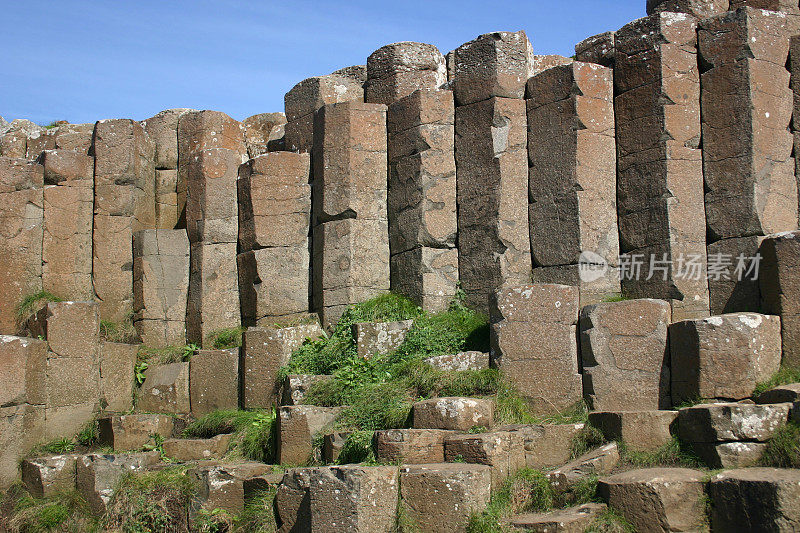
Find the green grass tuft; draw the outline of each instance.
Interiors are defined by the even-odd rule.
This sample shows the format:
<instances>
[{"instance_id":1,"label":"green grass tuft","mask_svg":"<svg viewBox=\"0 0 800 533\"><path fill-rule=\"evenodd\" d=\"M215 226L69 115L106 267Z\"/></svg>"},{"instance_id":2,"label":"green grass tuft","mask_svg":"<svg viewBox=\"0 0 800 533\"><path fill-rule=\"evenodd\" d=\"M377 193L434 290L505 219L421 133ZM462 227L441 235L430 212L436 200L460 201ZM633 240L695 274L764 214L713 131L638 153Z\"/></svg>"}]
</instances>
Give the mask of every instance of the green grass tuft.
<instances>
[{"instance_id":1,"label":"green grass tuft","mask_svg":"<svg viewBox=\"0 0 800 533\"><path fill-rule=\"evenodd\" d=\"M583 428L573 439L571 446L571 458L575 459L594 449L599 447L606 443L606 439L600 430L587 423Z\"/></svg>"},{"instance_id":2,"label":"green grass tuft","mask_svg":"<svg viewBox=\"0 0 800 533\"><path fill-rule=\"evenodd\" d=\"M58 438L35 447L30 453L29 456L34 457L49 454L55 454L59 455L74 452L76 445L73 439L65 438Z\"/></svg>"},{"instance_id":3,"label":"green grass tuft","mask_svg":"<svg viewBox=\"0 0 800 533\"><path fill-rule=\"evenodd\" d=\"M489 504L483 512L471 514L467 529L467 533L502 533L503 530L500 525L500 520L516 514L528 512L545 512L554 508L556 494L545 474L539 471L526 468L518 472L504 482L501 488L493 493Z\"/></svg>"},{"instance_id":4,"label":"green grass tuft","mask_svg":"<svg viewBox=\"0 0 800 533\"><path fill-rule=\"evenodd\" d=\"M671 440L656 450L651 452L635 451L628 448L623 441L618 443L621 459L621 463L635 468L674 467L697 468L704 468L704 464L702 460L693 453L689 447L682 442L677 436L673 436Z\"/></svg>"},{"instance_id":5,"label":"green grass tuft","mask_svg":"<svg viewBox=\"0 0 800 533\"><path fill-rule=\"evenodd\" d=\"M35 498L31 496L23 489L19 487L12 487L6 496L15 500L7 522L8 530L12 532L38 533L53 532L84 532L99 531L98 525L91 515L90 508L81 495L74 491L61 493L45 498Z\"/></svg>"},{"instance_id":6,"label":"green grass tuft","mask_svg":"<svg viewBox=\"0 0 800 533\"><path fill-rule=\"evenodd\" d=\"M624 517L612 508L608 508L598 516L590 526L586 529L584 533L636 533L636 530L631 523L627 521Z\"/></svg>"},{"instance_id":7,"label":"green grass tuft","mask_svg":"<svg viewBox=\"0 0 800 533\"><path fill-rule=\"evenodd\" d=\"M245 506L243 510L236 519L236 531L243 533L274 533L277 529L274 508L274 501L277 490L277 487L271 487L257 493L245 502Z\"/></svg>"},{"instance_id":8,"label":"green grass tuft","mask_svg":"<svg viewBox=\"0 0 800 533\"><path fill-rule=\"evenodd\" d=\"M776 387L794 383L800 383L800 368L796 368L787 366L782 366L778 372L767 381L757 384L754 394L754 396Z\"/></svg>"},{"instance_id":9,"label":"green grass tuft","mask_svg":"<svg viewBox=\"0 0 800 533\"><path fill-rule=\"evenodd\" d=\"M139 344L140 340L133 323L133 315L131 311L121 322L115 322L104 320L100 321L100 335L103 340L114 343Z\"/></svg>"},{"instance_id":10,"label":"green grass tuft","mask_svg":"<svg viewBox=\"0 0 800 533\"><path fill-rule=\"evenodd\" d=\"M230 454L253 460L269 463L274 462L275 454L276 412L272 411L260 410L222 410L210 413L191 423L183 432L184 438L210 438L222 434L235 433Z\"/></svg>"},{"instance_id":11,"label":"green grass tuft","mask_svg":"<svg viewBox=\"0 0 800 533\"><path fill-rule=\"evenodd\" d=\"M211 332L206 338L204 346L208 346L214 349L228 349L241 347L242 343L242 336L245 330L243 327L232 327Z\"/></svg>"},{"instance_id":12,"label":"green grass tuft","mask_svg":"<svg viewBox=\"0 0 800 533\"><path fill-rule=\"evenodd\" d=\"M59 302L63 301L61 298L47 291L42 290L25 296L16 307L16 314L18 322L20 325L43 305L52 302Z\"/></svg>"},{"instance_id":13,"label":"green grass tuft","mask_svg":"<svg viewBox=\"0 0 800 533\"><path fill-rule=\"evenodd\" d=\"M789 468L800 469L800 424L794 422L790 422L785 426L776 431L768 442L767 447L761 458L760 463L763 466L778 468Z\"/></svg>"},{"instance_id":14,"label":"green grass tuft","mask_svg":"<svg viewBox=\"0 0 800 533\"><path fill-rule=\"evenodd\" d=\"M359 431L350 432L343 446L336 463L342 465L346 464L375 463L375 457L372 445L374 431Z\"/></svg>"}]
</instances>

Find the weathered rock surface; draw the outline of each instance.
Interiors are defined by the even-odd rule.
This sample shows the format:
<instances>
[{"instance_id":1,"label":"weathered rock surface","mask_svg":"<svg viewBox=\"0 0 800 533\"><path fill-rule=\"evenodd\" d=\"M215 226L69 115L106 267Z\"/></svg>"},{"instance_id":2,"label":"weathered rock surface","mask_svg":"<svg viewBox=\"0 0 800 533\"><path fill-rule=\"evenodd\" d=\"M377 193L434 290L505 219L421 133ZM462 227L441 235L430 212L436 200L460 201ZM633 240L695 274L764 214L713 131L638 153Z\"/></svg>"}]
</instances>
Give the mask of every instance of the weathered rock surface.
<instances>
[{"instance_id":1,"label":"weathered rock surface","mask_svg":"<svg viewBox=\"0 0 800 533\"><path fill-rule=\"evenodd\" d=\"M445 440L452 432L434 429L392 429L376 431L373 438L376 460L388 463L418 464L441 463L445 461L445 451L444 444Z\"/></svg>"},{"instance_id":2,"label":"weathered rock surface","mask_svg":"<svg viewBox=\"0 0 800 533\"><path fill-rule=\"evenodd\" d=\"M170 416L158 414L128 414L130 415L111 416L98 419L98 442L103 445L111 447L116 451L127 451L140 449L150 441L152 435L160 435L166 439L171 437L175 429L174 419Z\"/></svg>"},{"instance_id":3,"label":"weathered rock surface","mask_svg":"<svg viewBox=\"0 0 800 533\"><path fill-rule=\"evenodd\" d=\"M134 383L135 379L135 367L138 357L139 345L107 342L103 341L99 347L100 391L106 406L105 410L111 412L127 412L132 410L133 406Z\"/></svg>"},{"instance_id":4,"label":"weathered rock surface","mask_svg":"<svg viewBox=\"0 0 800 533\"><path fill-rule=\"evenodd\" d=\"M436 89L445 84L447 79L445 58L435 46L423 43L411 42L400 42L381 47L370 55L367 60L367 79L364 88L364 102L389 105L420 89Z\"/></svg>"},{"instance_id":5,"label":"weathered rock surface","mask_svg":"<svg viewBox=\"0 0 800 533\"><path fill-rule=\"evenodd\" d=\"M245 131L245 139L249 157L254 158L274 150L269 149L270 141L274 139L278 131L282 131L287 121L286 115L282 112L276 113L265 113L254 115L245 119L242 123Z\"/></svg>"},{"instance_id":6,"label":"weathered rock surface","mask_svg":"<svg viewBox=\"0 0 800 533\"><path fill-rule=\"evenodd\" d=\"M764 313L779 315L781 319L783 362L790 366L800 366L800 306L797 301L800 296L800 278L798 274L800 267L800 232L788 232L767 237L763 242L759 252L763 258L761 265L759 281Z\"/></svg>"},{"instance_id":7,"label":"weathered rock surface","mask_svg":"<svg viewBox=\"0 0 800 533\"><path fill-rule=\"evenodd\" d=\"M118 483L126 473L140 472L160 461L158 452L141 453L120 455L107 455L93 454L82 456L77 460L77 490L86 500L95 516L100 516L104 514Z\"/></svg>"},{"instance_id":8,"label":"weathered rock surface","mask_svg":"<svg viewBox=\"0 0 800 533\"><path fill-rule=\"evenodd\" d=\"M137 405L137 409L144 412L185 414L191 412L189 388L190 363L186 362L174 363L149 367L146 372L146 378L140 389Z\"/></svg>"},{"instance_id":9,"label":"weathered rock surface","mask_svg":"<svg viewBox=\"0 0 800 533\"><path fill-rule=\"evenodd\" d=\"M672 437L672 429L678 417L678 413L674 411L654 411L647 411L593 412L589 414L589 424L599 429L607 441L623 441L628 448L635 451L655 451L670 442Z\"/></svg>"},{"instance_id":10,"label":"weathered rock surface","mask_svg":"<svg viewBox=\"0 0 800 533\"><path fill-rule=\"evenodd\" d=\"M491 466L492 488L500 488L505 480L520 470L526 467L523 436L518 432L510 431L492 431L492 432L469 435L458 435L448 436L445 440L445 460L451 462L457 460L472 464L483 464Z\"/></svg>"},{"instance_id":11,"label":"weathered rock surface","mask_svg":"<svg viewBox=\"0 0 800 533\"><path fill-rule=\"evenodd\" d=\"M398 348L403 343L408 332L413 326L413 320L405 320L405 321L370 323L357 323L352 325L353 335L355 339L357 351L359 357L368 358L375 356L385 355Z\"/></svg>"},{"instance_id":12,"label":"weathered rock surface","mask_svg":"<svg viewBox=\"0 0 800 533\"><path fill-rule=\"evenodd\" d=\"M341 411L342 407L329 408L304 405L297 406L283 406L279 408L277 421L278 427L277 457L280 464L305 465L313 458L313 439L315 435L332 423Z\"/></svg>"},{"instance_id":13,"label":"weathered rock surface","mask_svg":"<svg viewBox=\"0 0 800 533\"><path fill-rule=\"evenodd\" d=\"M582 505L545 513L533 513L514 516L504 522L514 530L523 531L533 531L541 533L557 532L562 533L583 533L607 508L606 504L596 503L588 503Z\"/></svg>"},{"instance_id":14,"label":"weathered rock surface","mask_svg":"<svg viewBox=\"0 0 800 533\"><path fill-rule=\"evenodd\" d=\"M199 494L197 499L202 508L208 511L216 509L221 509L233 514L238 514L244 509L246 492L249 484L255 485L257 491L276 486L280 478L272 473L273 467L262 463L250 462L220 464L211 460L210 464L202 465L189 471L188 475L199 483Z\"/></svg>"},{"instance_id":15,"label":"weathered rock surface","mask_svg":"<svg viewBox=\"0 0 800 533\"><path fill-rule=\"evenodd\" d=\"M456 354L449 354L425 358L425 362L440 370L449 371L481 370L489 368L489 354L484 352L474 351L469 351Z\"/></svg>"},{"instance_id":16,"label":"weathered rock surface","mask_svg":"<svg viewBox=\"0 0 800 533\"><path fill-rule=\"evenodd\" d=\"M189 386L191 413L197 418L218 410L236 410L239 405L239 348L234 349L202 350L192 356L189 366Z\"/></svg>"},{"instance_id":17,"label":"weathered rock surface","mask_svg":"<svg viewBox=\"0 0 800 533\"><path fill-rule=\"evenodd\" d=\"M3 335L0 338L0 405L6 406L28 404L44 404L46 393L44 389L46 377L48 344L43 340Z\"/></svg>"},{"instance_id":18,"label":"weathered rock surface","mask_svg":"<svg viewBox=\"0 0 800 533\"><path fill-rule=\"evenodd\" d=\"M780 318L751 313L716 316L701 320L688 320L672 324L669 329L671 357L672 397L674 406L698 398L744 399L751 396L757 383L768 380L779 368L781 356Z\"/></svg>"},{"instance_id":19,"label":"weathered rock surface","mask_svg":"<svg viewBox=\"0 0 800 533\"><path fill-rule=\"evenodd\" d=\"M168 439L164 441L163 446L164 455L175 460L182 462L196 461L222 458L227 453L232 437L230 434L224 434L206 439Z\"/></svg>"},{"instance_id":20,"label":"weathered rock surface","mask_svg":"<svg viewBox=\"0 0 800 533\"><path fill-rule=\"evenodd\" d=\"M32 496L41 498L75 490L76 484L76 464L78 456L68 454L34 458L23 460L20 465L21 479L25 488Z\"/></svg>"},{"instance_id":21,"label":"weathered rock surface","mask_svg":"<svg viewBox=\"0 0 800 533\"><path fill-rule=\"evenodd\" d=\"M706 517L704 485L705 472L683 468L652 468L641 470L635 470L600 479L598 486L598 493L609 505L620 513L634 526L637 532L692 531L704 528Z\"/></svg>"},{"instance_id":22,"label":"weathered rock surface","mask_svg":"<svg viewBox=\"0 0 800 533\"><path fill-rule=\"evenodd\" d=\"M714 531L729 532L748 530L783 531L797 530L800 519L800 508L796 505L800 498L800 471L765 468L749 468L720 473L712 477L709 486L709 493L713 503L711 521Z\"/></svg>"},{"instance_id":23,"label":"weathered rock surface","mask_svg":"<svg viewBox=\"0 0 800 533\"><path fill-rule=\"evenodd\" d=\"M699 19L711 17L728 11L729 7L729 0L647 0L646 8L648 16L654 13L671 12L688 13Z\"/></svg>"},{"instance_id":24,"label":"weathered rock surface","mask_svg":"<svg viewBox=\"0 0 800 533\"><path fill-rule=\"evenodd\" d=\"M414 403L412 409L413 427L417 429L435 429L467 431L475 427L492 428L494 421L494 404L493 400L449 397L425 400Z\"/></svg>"},{"instance_id":25,"label":"weathered rock surface","mask_svg":"<svg viewBox=\"0 0 800 533\"><path fill-rule=\"evenodd\" d=\"M578 316L578 288L560 285L527 285L499 290L491 301L491 356L494 366L501 369L514 383L536 413L545 415L569 409L581 400L581 377L578 371L576 324Z\"/></svg>"},{"instance_id":26,"label":"weathered rock surface","mask_svg":"<svg viewBox=\"0 0 800 533\"><path fill-rule=\"evenodd\" d=\"M608 67L613 67L615 60L615 32L605 32L600 34L590 37L582 41L575 46L575 60L580 62L593 63Z\"/></svg>"},{"instance_id":27,"label":"weathered rock surface","mask_svg":"<svg viewBox=\"0 0 800 533\"><path fill-rule=\"evenodd\" d=\"M771 404L791 402L795 402L800 401L800 383L793 383L795 384L782 385L771 389L759 394L755 397L755 401L760 404Z\"/></svg>"},{"instance_id":28,"label":"weathered rock surface","mask_svg":"<svg viewBox=\"0 0 800 533\"><path fill-rule=\"evenodd\" d=\"M325 375L303 375L291 374L286 376L281 388L280 405L301 405L306 395L313 386L317 383L329 380L333 376Z\"/></svg>"},{"instance_id":29,"label":"weathered rock surface","mask_svg":"<svg viewBox=\"0 0 800 533\"><path fill-rule=\"evenodd\" d=\"M642 299L592 305L581 309L579 323L584 396L591 409L602 411L664 409L671 407L670 386L670 360L667 339L668 326L671 321L671 309L668 302L661 300L650 300Z\"/></svg>"},{"instance_id":30,"label":"weathered rock surface","mask_svg":"<svg viewBox=\"0 0 800 533\"><path fill-rule=\"evenodd\" d=\"M156 169L177 169L179 160L178 151L178 125L180 117L188 112L195 112L196 110L180 108L163 110L151 118L142 121L141 125L145 132L153 142L155 146L155 155L154 160Z\"/></svg>"},{"instance_id":31,"label":"weathered rock surface","mask_svg":"<svg viewBox=\"0 0 800 533\"><path fill-rule=\"evenodd\" d=\"M496 431L508 431L518 433L522 436L527 467L538 470L558 467L570 462L573 442L584 428L583 422L578 424L526 425L521 424L496 427Z\"/></svg>"},{"instance_id":32,"label":"weathered rock surface","mask_svg":"<svg viewBox=\"0 0 800 533\"><path fill-rule=\"evenodd\" d=\"M560 493L568 493L573 485L577 482L592 476L610 473L616 466L620 459L619 449L616 443L608 443L581 456L561 467L546 474L554 489Z\"/></svg>"}]
</instances>

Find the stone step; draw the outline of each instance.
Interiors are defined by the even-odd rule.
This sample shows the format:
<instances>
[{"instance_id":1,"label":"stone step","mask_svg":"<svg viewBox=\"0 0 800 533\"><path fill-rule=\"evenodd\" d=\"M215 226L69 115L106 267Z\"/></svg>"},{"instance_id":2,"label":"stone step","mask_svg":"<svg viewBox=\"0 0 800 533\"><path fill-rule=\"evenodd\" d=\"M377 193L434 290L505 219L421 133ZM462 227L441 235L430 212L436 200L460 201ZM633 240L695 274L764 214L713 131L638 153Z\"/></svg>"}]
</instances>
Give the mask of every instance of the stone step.
<instances>
[{"instance_id":1,"label":"stone step","mask_svg":"<svg viewBox=\"0 0 800 533\"><path fill-rule=\"evenodd\" d=\"M589 414L588 420L590 425L600 430L605 438L610 441L622 441L630 449L636 451L653 451L670 442L678 415L676 411L617 411L615 412L594 412Z\"/></svg>"},{"instance_id":2,"label":"stone step","mask_svg":"<svg viewBox=\"0 0 800 533\"><path fill-rule=\"evenodd\" d=\"M574 485L592 476L608 474L616 467L620 460L619 450L616 443L608 443L579 457L572 461L546 474L553 487L558 493L568 495Z\"/></svg>"},{"instance_id":3,"label":"stone step","mask_svg":"<svg viewBox=\"0 0 800 533\"><path fill-rule=\"evenodd\" d=\"M139 450L150 441L153 435L159 435L164 438L168 439L179 434L182 424L176 424L176 419L172 416L157 414L130 414L128 415L116 415L104 417L98 420L98 429L99 433L98 442L104 446L110 446L116 451L122 451Z\"/></svg>"},{"instance_id":4,"label":"stone step","mask_svg":"<svg viewBox=\"0 0 800 533\"><path fill-rule=\"evenodd\" d=\"M495 431L486 433L448 436L444 441L445 457L447 462L460 461L472 464L483 464L491 467L491 477L493 490L499 489L506 479L518 471L526 467L524 448L524 440L520 432L506 431Z\"/></svg>"},{"instance_id":5,"label":"stone step","mask_svg":"<svg viewBox=\"0 0 800 533\"><path fill-rule=\"evenodd\" d=\"M240 513L244 508L246 495L254 493L259 490L277 486L282 478L281 470L272 466L257 462L223 463L216 461L203 461L187 471L187 475L198 483L199 493L197 499L201 507L209 511L216 509L222 509L232 514Z\"/></svg>"},{"instance_id":6,"label":"stone step","mask_svg":"<svg viewBox=\"0 0 800 533\"><path fill-rule=\"evenodd\" d=\"M800 401L800 383L794 383L776 387L755 396L754 399L758 404L769 404L793 402Z\"/></svg>"},{"instance_id":7,"label":"stone step","mask_svg":"<svg viewBox=\"0 0 800 533\"><path fill-rule=\"evenodd\" d=\"M456 432L436 429L389 429L375 432L373 442L377 461L390 463L399 462L406 464L445 463L445 439Z\"/></svg>"},{"instance_id":8,"label":"stone step","mask_svg":"<svg viewBox=\"0 0 800 533\"><path fill-rule=\"evenodd\" d=\"M491 428L494 424L494 401L487 399L452 397L436 398L414 403L412 407L413 425L414 429L437 429L463 431L468 431L473 428L478 427Z\"/></svg>"},{"instance_id":9,"label":"stone step","mask_svg":"<svg viewBox=\"0 0 800 533\"><path fill-rule=\"evenodd\" d=\"M163 442L163 451L165 456L180 462L184 462L215 459L220 459L226 455L234 434L222 434L208 439L168 439Z\"/></svg>"},{"instance_id":10,"label":"stone step","mask_svg":"<svg viewBox=\"0 0 800 533\"><path fill-rule=\"evenodd\" d=\"M585 426L582 422L575 424L527 425L509 425L497 427L496 431L513 431L521 434L524 441L526 463L528 468L537 469L551 469L561 466L570 461L573 441L578 436Z\"/></svg>"},{"instance_id":11,"label":"stone step","mask_svg":"<svg viewBox=\"0 0 800 533\"><path fill-rule=\"evenodd\" d=\"M545 513L533 513L516 515L502 522L513 530L526 531L531 531L539 533L582 533L608 508L604 503L589 503Z\"/></svg>"}]
</instances>

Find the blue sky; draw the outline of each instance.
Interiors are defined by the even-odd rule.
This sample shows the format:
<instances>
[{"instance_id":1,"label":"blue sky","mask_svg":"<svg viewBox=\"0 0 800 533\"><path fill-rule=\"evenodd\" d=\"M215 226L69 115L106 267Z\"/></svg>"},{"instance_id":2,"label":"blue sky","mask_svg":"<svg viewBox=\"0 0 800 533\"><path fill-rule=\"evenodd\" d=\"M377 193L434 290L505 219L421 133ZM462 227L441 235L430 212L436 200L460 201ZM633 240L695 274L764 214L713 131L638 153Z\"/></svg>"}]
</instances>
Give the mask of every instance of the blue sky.
<instances>
[{"instance_id":1,"label":"blue sky","mask_svg":"<svg viewBox=\"0 0 800 533\"><path fill-rule=\"evenodd\" d=\"M386 44L406 40L433 43L444 53L484 32L525 29L537 54L555 53L572 56L574 44L591 35L615 29L644 14L645 0L534 0L522 1L432 0L331 2L252 0L189 1L179 0L59 0L0 0L3 69L0 75L0 115L8 119L27 118L41 124L63 119L78 123L108 118L146 119L164 108L181 107L220 110L239 120L256 113L283 111L283 96L297 81L354 64L364 64L369 53Z\"/></svg>"}]
</instances>

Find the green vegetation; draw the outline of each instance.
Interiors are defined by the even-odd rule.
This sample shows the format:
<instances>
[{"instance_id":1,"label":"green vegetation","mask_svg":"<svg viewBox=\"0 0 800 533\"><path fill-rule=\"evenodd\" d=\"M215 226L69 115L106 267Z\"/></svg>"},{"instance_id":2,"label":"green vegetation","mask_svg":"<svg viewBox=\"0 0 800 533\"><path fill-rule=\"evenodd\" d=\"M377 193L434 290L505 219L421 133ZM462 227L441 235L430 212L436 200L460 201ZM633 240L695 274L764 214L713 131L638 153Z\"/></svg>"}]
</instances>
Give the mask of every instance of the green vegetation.
<instances>
[{"instance_id":1,"label":"green vegetation","mask_svg":"<svg viewBox=\"0 0 800 533\"><path fill-rule=\"evenodd\" d=\"M584 427L573 439L571 446L571 458L575 459L596 448L606 443L606 439L600 430L592 426L587 423Z\"/></svg>"},{"instance_id":2,"label":"green vegetation","mask_svg":"<svg viewBox=\"0 0 800 533\"><path fill-rule=\"evenodd\" d=\"M612 508L608 508L600 514L584 533L635 533L635 528L625 518Z\"/></svg>"},{"instance_id":3,"label":"green vegetation","mask_svg":"<svg viewBox=\"0 0 800 533\"><path fill-rule=\"evenodd\" d=\"M64 454L69 453L75 450L75 443L72 439L66 438L58 438L36 447L35 449L31 451L31 456L35 456L47 454Z\"/></svg>"},{"instance_id":4,"label":"green vegetation","mask_svg":"<svg viewBox=\"0 0 800 533\"><path fill-rule=\"evenodd\" d=\"M222 410L213 412L191 423L184 431L184 438L211 438L217 435L231 433L235 434L229 451L229 455L269 463L273 463L275 456L275 447L276 415L275 411L257 410L244 411L230 410Z\"/></svg>"},{"instance_id":5,"label":"green vegetation","mask_svg":"<svg viewBox=\"0 0 800 533\"><path fill-rule=\"evenodd\" d=\"M139 342L139 337L133 323L133 313L131 312L120 322L114 322L106 320L101 320L100 325L100 335L103 340L110 342L116 343L135 344Z\"/></svg>"},{"instance_id":6,"label":"green vegetation","mask_svg":"<svg viewBox=\"0 0 800 533\"><path fill-rule=\"evenodd\" d=\"M206 338L204 346L208 346L214 349L226 349L237 348L242 345L242 336L245 330L243 327L236 327L232 328L228 328L215 331L209 334Z\"/></svg>"},{"instance_id":7,"label":"green vegetation","mask_svg":"<svg viewBox=\"0 0 800 533\"><path fill-rule=\"evenodd\" d=\"M75 440L80 444L88 447L96 445L99 439L99 428L97 419L92 419L84 425L84 426L76 436Z\"/></svg>"},{"instance_id":8,"label":"green vegetation","mask_svg":"<svg viewBox=\"0 0 800 533\"><path fill-rule=\"evenodd\" d=\"M769 441L760 461L761 465L770 467L781 468L800 468L800 424L795 422L791 422L777 431Z\"/></svg>"},{"instance_id":9,"label":"green vegetation","mask_svg":"<svg viewBox=\"0 0 800 533\"><path fill-rule=\"evenodd\" d=\"M225 533L234 530L235 522L235 517L223 509L216 508L212 510L200 509L196 514L192 522L192 526L190 530L194 533Z\"/></svg>"},{"instance_id":10,"label":"green vegetation","mask_svg":"<svg viewBox=\"0 0 800 533\"><path fill-rule=\"evenodd\" d=\"M236 518L236 530L242 533L272 533L276 531L276 525L273 505L276 493L276 488L272 487L256 494L245 503L244 511Z\"/></svg>"},{"instance_id":11,"label":"green vegetation","mask_svg":"<svg viewBox=\"0 0 800 533\"><path fill-rule=\"evenodd\" d=\"M3 508L10 510L6 524L8 531L15 533L34 533L57 532L78 533L99 531L99 527L92 518L88 504L79 494L73 491L59 494L46 498L35 498L28 494L21 486L17 485L8 490L3 503Z\"/></svg>"},{"instance_id":12,"label":"green vegetation","mask_svg":"<svg viewBox=\"0 0 800 533\"><path fill-rule=\"evenodd\" d=\"M42 290L32 294L26 295L17 306L16 313L18 324L20 325L43 306L50 302L58 302L63 301L61 298L47 291Z\"/></svg>"},{"instance_id":13,"label":"green vegetation","mask_svg":"<svg viewBox=\"0 0 800 533\"><path fill-rule=\"evenodd\" d=\"M783 385L795 383L800 383L800 368L796 368L787 366L782 366L778 372L768 380L758 384L753 395L757 395L773 388Z\"/></svg>"},{"instance_id":14,"label":"green vegetation","mask_svg":"<svg viewBox=\"0 0 800 533\"><path fill-rule=\"evenodd\" d=\"M671 440L656 450L651 452L644 452L631 450L622 442L618 442L621 459L621 464L636 468L669 467L704 468L704 464L677 436L673 436Z\"/></svg>"},{"instance_id":15,"label":"green vegetation","mask_svg":"<svg viewBox=\"0 0 800 533\"><path fill-rule=\"evenodd\" d=\"M619 293L619 294L608 296L602 299L603 303L612 303L626 301L632 299L622 293Z\"/></svg>"},{"instance_id":16,"label":"green vegetation","mask_svg":"<svg viewBox=\"0 0 800 533\"><path fill-rule=\"evenodd\" d=\"M198 491L183 467L169 467L158 471L134 474L130 473L124 476L117 487L111 500L105 520L108 529L117 529L128 532L169 531L186 531L188 527L188 509Z\"/></svg>"},{"instance_id":17,"label":"green vegetation","mask_svg":"<svg viewBox=\"0 0 800 533\"><path fill-rule=\"evenodd\" d=\"M371 463L375 463L375 457L372 445L372 441L374 432L370 431L353 431L347 438L338 457L337 464Z\"/></svg>"},{"instance_id":18,"label":"green vegetation","mask_svg":"<svg viewBox=\"0 0 800 533\"><path fill-rule=\"evenodd\" d=\"M46 129L53 129L58 127L64 124L68 124L69 122L65 120L56 120L42 126Z\"/></svg>"}]
</instances>

